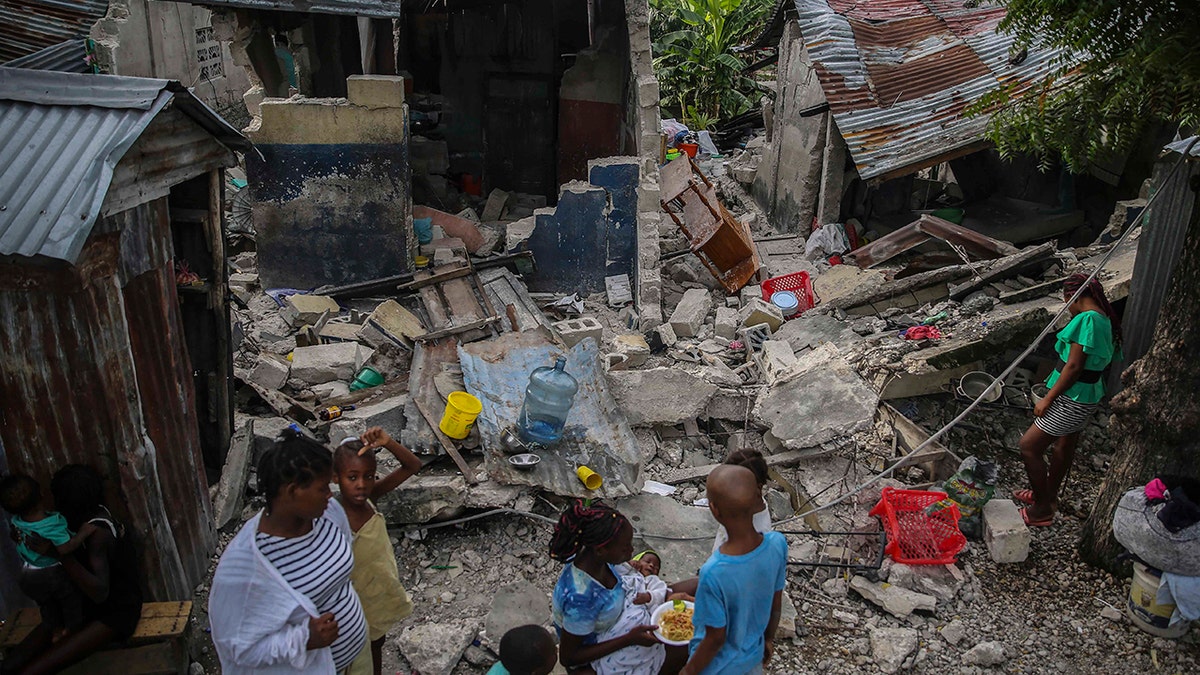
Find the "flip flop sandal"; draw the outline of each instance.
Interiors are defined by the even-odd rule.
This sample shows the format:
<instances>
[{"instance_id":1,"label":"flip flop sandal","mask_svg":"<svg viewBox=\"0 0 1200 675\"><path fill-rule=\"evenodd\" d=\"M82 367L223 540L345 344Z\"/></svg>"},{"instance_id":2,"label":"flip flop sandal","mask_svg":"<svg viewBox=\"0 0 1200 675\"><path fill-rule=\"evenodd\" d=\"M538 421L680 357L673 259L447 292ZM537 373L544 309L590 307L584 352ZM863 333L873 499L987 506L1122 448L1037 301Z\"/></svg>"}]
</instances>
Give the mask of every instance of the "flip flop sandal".
<instances>
[{"instance_id":1,"label":"flip flop sandal","mask_svg":"<svg viewBox=\"0 0 1200 675\"><path fill-rule=\"evenodd\" d=\"M1029 505L1033 505L1035 503L1035 499L1031 489L1021 489L1013 492L1012 495L1013 499L1018 502Z\"/></svg>"},{"instance_id":2,"label":"flip flop sandal","mask_svg":"<svg viewBox=\"0 0 1200 675\"><path fill-rule=\"evenodd\" d=\"M1054 516L1052 515L1042 518L1031 518L1027 512L1027 508L1022 508L1019 510L1025 524L1030 527L1049 527L1053 525L1054 520Z\"/></svg>"}]
</instances>

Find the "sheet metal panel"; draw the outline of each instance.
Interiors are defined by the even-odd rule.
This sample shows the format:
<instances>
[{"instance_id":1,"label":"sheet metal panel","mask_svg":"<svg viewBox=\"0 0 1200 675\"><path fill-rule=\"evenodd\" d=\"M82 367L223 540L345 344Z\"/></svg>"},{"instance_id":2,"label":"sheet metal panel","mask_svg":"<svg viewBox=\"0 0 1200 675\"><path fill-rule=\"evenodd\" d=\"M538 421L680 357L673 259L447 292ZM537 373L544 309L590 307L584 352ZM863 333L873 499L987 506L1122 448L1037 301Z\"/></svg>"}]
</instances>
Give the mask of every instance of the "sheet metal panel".
<instances>
[{"instance_id":1,"label":"sheet metal panel","mask_svg":"<svg viewBox=\"0 0 1200 675\"><path fill-rule=\"evenodd\" d=\"M403 13L401 0L191 0L191 4L202 6L225 7L272 11L302 12L306 13L388 18L400 17Z\"/></svg>"},{"instance_id":2,"label":"sheet metal panel","mask_svg":"<svg viewBox=\"0 0 1200 675\"><path fill-rule=\"evenodd\" d=\"M118 163L155 117L171 102L229 149L249 149L249 142L178 83L162 80L0 68L0 254L39 255L73 262L77 258L101 210ZM181 164L188 155L175 155L167 160Z\"/></svg>"},{"instance_id":3,"label":"sheet metal panel","mask_svg":"<svg viewBox=\"0 0 1200 675\"><path fill-rule=\"evenodd\" d=\"M92 73L92 67L85 60L87 56L86 39L73 39L47 47L28 55L0 64L0 67L7 67L77 73Z\"/></svg>"},{"instance_id":4,"label":"sheet metal panel","mask_svg":"<svg viewBox=\"0 0 1200 675\"><path fill-rule=\"evenodd\" d=\"M94 23L107 14L109 0L0 0L0 63L26 56L73 38L85 37Z\"/></svg>"},{"instance_id":5,"label":"sheet metal panel","mask_svg":"<svg viewBox=\"0 0 1200 675\"><path fill-rule=\"evenodd\" d=\"M795 0L802 35L828 103L862 179L869 179L924 165L980 143L987 124L987 117L965 118L962 111L987 93L1005 85L1015 84L1021 90L1048 74L1059 51L1031 51L1019 65L1008 63L1012 37L995 31L1005 11L995 3L981 2L973 8L952 0L883 0L865 3L852 0Z\"/></svg>"}]
</instances>

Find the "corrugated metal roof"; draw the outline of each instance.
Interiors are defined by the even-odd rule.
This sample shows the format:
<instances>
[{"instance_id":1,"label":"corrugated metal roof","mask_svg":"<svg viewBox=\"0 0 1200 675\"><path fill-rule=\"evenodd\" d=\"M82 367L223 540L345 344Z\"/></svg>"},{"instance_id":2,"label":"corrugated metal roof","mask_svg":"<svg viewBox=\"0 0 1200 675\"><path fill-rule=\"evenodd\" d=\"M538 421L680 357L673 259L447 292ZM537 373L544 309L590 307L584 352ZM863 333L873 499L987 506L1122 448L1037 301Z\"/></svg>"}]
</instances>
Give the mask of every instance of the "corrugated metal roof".
<instances>
[{"instance_id":1,"label":"corrugated metal roof","mask_svg":"<svg viewBox=\"0 0 1200 675\"><path fill-rule=\"evenodd\" d=\"M981 142L987 117L965 118L964 108L1004 84L1030 85L1048 73L1058 52L1031 50L1023 62L1016 65L1008 63L1013 37L995 31L1006 10L996 3L983 0L970 7L962 0L795 0L803 39L834 116L862 179L870 179L924 166Z\"/></svg>"},{"instance_id":2,"label":"corrugated metal roof","mask_svg":"<svg viewBox=\"0 0 1200 675\"><path fill-rule=\"evenodd\" d=\"M189 0L191 4L205 6L220 6L262 10L281 11L388 18L400 17L403 13L401 0Z\"/></svg>"},{"instance_id":3,"label":"corrugated metal roof","mask_svg":"<svg viewBox=\"0 0 1200 675\"><path fill-rule=\"evenodd\" d=\"M0 254L41 255L74 263L98 216L118 161L159 112L173 99L177 107L230 149L247 150L249 142L176 81L0 68Z\"/></svg>"},{"instance_id":4,"label":"corrugated metal roof","mask_svg":"<svg viewBox=\"0 0 1200 675\"><path fill-rule=\"evenodd\" d=\"M62 72L83 73L92 73L94 68L86 62L87 54L87 40L80 38L65 41L0 65L0 67L9 67Z\"/></svg>"},{"instance_id":5,"label":"corrugated metal roof","mask_svg":"<svg viewBox=\"0 0 1200 675\"><path fill-rule=\"evenodd\" d=\"M86 37L95 21L107 15L109 0L0 0L0 64L32 54L44 48L57 45L69 39Z\"/></svg>"}]
</instances>

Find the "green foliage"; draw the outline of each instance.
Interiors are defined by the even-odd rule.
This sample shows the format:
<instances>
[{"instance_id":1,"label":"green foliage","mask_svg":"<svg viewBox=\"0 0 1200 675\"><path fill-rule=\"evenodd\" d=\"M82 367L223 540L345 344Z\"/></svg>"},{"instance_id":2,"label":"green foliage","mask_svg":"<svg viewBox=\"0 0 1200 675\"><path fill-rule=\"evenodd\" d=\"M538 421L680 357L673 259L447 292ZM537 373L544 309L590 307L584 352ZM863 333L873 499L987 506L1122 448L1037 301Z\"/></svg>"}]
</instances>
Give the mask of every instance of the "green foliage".
<instances>
[{"instance_id":1,"label":"green foliage","mask_svg":"<svg viewBox=\"0 0 1200 675\"><path fill-rule=\"evenodd\" d=\"M1195 0L1004 0L1009 12L999 28L1014 33L1033 59L1038 50L1062 49L1049 76L1023 93L1008 87L985 96L968 113L993 112L988 133L1003 155L1027 153L1041 157L1045 165L1060 157L1072 170L1081 171L1091 162L1132 147L1148 124L1167 121L1191 129L1200 123L1200 3Z\"/></svg>"},{"instance_id":2,"label":"green foliage","mask_svg":"<svg viewBox=\"0 0 1200 675\"><path fill-rule=\"evenodd\" d=\"M655 56L654 65L662 93L662 104L684 117L689 126L703 128L721 118L740 114L754 105L761 94L752 79L741 72L747 63L733 52L733 48L750 38L758 31L775 6L773 0L649 0L651 12L651 31Z\"/></svg>"}]
</instances>

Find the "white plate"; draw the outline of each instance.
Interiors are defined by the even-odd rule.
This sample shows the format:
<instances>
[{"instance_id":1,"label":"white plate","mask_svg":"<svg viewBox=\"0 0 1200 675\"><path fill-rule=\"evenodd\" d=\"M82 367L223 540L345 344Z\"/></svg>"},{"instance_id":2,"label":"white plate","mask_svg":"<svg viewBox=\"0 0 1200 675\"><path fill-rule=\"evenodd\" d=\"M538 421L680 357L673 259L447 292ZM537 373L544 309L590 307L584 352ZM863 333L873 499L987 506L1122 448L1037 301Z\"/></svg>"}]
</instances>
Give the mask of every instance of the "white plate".
<instances>
[{"instance_id":1,"label":"white plate","mask_svg":"<svg viewBox=\"0 0 1200 675\"><path fill-rule=\"evenodd\" d=\"M663 614L674 608L675 601L669 600L658 606L653 612L651 616L651 623L656 626L655 635L658 640L666 645L677 646L685 646L689 644L689 641L676 641L667 639L661 632L660 621ZM690 601L682 601L687 608L694 610L694 603Z\"/></svg>"}]
</instances>

